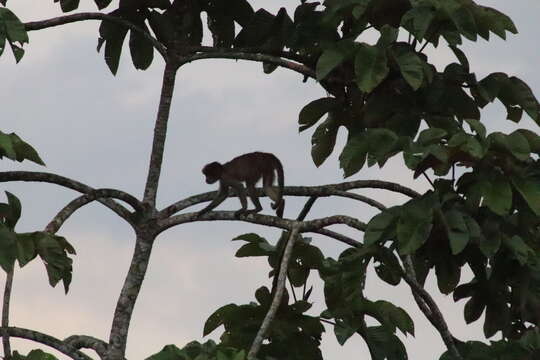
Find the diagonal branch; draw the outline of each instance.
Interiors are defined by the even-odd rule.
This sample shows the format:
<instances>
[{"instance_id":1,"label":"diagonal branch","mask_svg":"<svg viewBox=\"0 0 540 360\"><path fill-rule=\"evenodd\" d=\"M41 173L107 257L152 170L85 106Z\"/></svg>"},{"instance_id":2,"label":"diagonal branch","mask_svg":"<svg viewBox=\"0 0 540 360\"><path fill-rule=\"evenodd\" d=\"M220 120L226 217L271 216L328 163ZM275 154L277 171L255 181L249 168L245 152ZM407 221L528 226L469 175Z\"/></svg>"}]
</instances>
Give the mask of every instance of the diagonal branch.
<instances>
[{"instance_id":1,"label":"diagonal branch","mask_svg":"<svg viewBox=\"0 0 540 360\"><path fill-rule=\"evenodd\" d=\"M3 328L2 326L1 330L8 333L12 337L21 338L34 341L50 347L68 356L73 359L78 360L92 360L89 356L75 349L71 346L63 341L49 335L36 331L17 327L13 327Z\"/></svg>"},{"instance_id":2,"label":"diagonal branch","mask_svg":"<svg viewBox=\"0 0 540 360\"><path fill-rule=\"evenodd\" d=\"M27 31L34 31L80 21L93 20L101 20L110 21L124 26L143 35L146 39L150 41L155 49L165 58L166 56L166 47L142 28L127 20L119 17L97 12L83 12L85 13L80 13L61 16L45 20L30 22L24 24Z\"/></svg>"},{"instance_id":3,"label":"diagonal branch","mask_svg":"<svg viewBox=\"0 0 540 360\"><path fill-rule=\"evenodd\" d=\"M287 275L287 271L290 260L292 254L292 250L300 229L296 223L292 227L283 255L280 266L277 283L277 288L268 311L257 334L256 335L247 356L247 360L252 360L256 358L257 353L261 346L263 341L266 337L271 324L278 310L284 292Z\"/></svg>"},{"instance_id":4,"label":"diagonal branch","mask_svg":"<svg viewBox=\"0 0 540 360\"><path fill-rule=\"evenodd\" d=\"M176 74L178 68L177 65L171 62L167 62L163 75L162 86L158 111L154 129L154 135L150 161L146 184L145 186L143 203L144 202L154 209L162 164L169 116L174 89Z\"/></svg>"},{"instance_id":5,"label":"diagonal branch","mask_svg":"<svg viewBox=\"0 0 540 360\"><path fill-rule=\"evenodd\" d=\"M89 186L74 180L58 175L52 173L40 172L18 171L10 171L6 172L0 172L0 182L18 181L33 182L42 182L51 183L83 193L90 193L95 190ZM122 218L132 225L133 225L133 221L131 217L131 213L123 206L115 201L110 199L99 199L98 201L112 210ZM132 196L130 195L119 190L114 190L119 194L123 193L122 200Z\"/></svg>"},{"instance_id":6,"label":"diagonal branch","mask_svg":"<svg viewBox=\"0 0 540 360\"><path fill-rule=\"evenodd\" d=\"M374 200L362 195L346 192L350 190L365 188L380 189L402 194L412 198L420 196L418 192L396 183L378 180L358 180L355 181L317 186L287 186L283 188L282 195L293 196L312 196L323 197L338 196L351 198L365 202L377 208L384 209L384 205ZM207 201L210 201L215 198L217 192L213 191L189 197L179 201L167 207L160 211L158 217L163 219L191 206ZM256 194L259 198L267 195L259 187L256 191ZM231 193L228 197L235 197L236 195Z\"/></svg>"},{"instance_id":7,"label":"diagonal branch","mask_svg":"<svg viewBox=\"0 0 540 360\"><path fill-rule=\"evenodd\" d=\"M421 310L435 328L436 328L448 349L456 359L463 359L457 348L453 337L449 330L446 322L441 312L436 303L431 296L416 279L415 273L411 258L410 256L405 256L403 260L404 270L402 268L402 276L410 287L416 302Z\"/></svg>"},{"instance_id":8,"label":"diagonal branch","mask_svg":"<svg viewBox=\"0 0 540 360\"><path fill-rule=\"evenodd\" d=\"M115 198L126 202L132 206L136 211L140 212L144 209L140 201L131 195L115 189L96 189L71 201L53 218L45 228L45 231L51 233L56 233L66 220L77 210L90 202L104 198Z\"/></svg>"}]
</instances>

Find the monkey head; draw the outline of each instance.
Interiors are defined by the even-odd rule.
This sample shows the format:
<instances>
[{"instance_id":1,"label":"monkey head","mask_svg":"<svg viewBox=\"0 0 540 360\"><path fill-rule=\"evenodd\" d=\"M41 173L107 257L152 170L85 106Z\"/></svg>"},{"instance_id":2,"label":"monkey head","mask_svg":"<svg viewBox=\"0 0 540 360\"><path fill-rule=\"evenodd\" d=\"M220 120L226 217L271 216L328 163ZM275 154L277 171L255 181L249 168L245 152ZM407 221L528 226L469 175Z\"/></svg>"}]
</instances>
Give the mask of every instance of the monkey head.
<instances>
[{"instance_id":1,"label":"monkey head","mask_svg":"<svg viewBox=\"0 0 540 360\"><path fill-rule=\"evenodd\" d=\"M208 164L203 167L202 172L205 175L206 179L206 183L211 184L215 183L217 181L221 178L223 170L223 165L218 162L213 162Z\"/></svg>"}]
</instances>

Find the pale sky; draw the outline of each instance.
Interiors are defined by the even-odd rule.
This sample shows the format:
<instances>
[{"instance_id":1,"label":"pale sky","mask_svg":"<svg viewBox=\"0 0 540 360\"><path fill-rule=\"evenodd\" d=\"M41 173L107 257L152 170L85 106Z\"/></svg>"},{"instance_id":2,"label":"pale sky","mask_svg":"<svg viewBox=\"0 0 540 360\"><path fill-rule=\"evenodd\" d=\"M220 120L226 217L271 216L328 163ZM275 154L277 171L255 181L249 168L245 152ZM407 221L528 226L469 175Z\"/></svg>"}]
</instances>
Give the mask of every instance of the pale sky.
<instances>
[{"instance_id":1,"label":"pale sky","mask_svg":"<svg viewBox=\"0 0 540 360\"><path fill-rule=\"evenodd\" d=\"M135 71L128 56L123 56L118 75L112 76L96 48L98 22L90 21L31 33L24 59L16 65L8 49L0 59L2 132L15 132L35 147L47 164L47 168L3 161L4 169L48 171L72 178L94 187L110 187L124 190L141 198L145 181L163 67L158 55L149 71ZM334 153L319 169L310 160L311 131L299 134L297 128L297 114L305 104L325 94L313 81L302 83L299 75L285 69L266 76L260 64L225 60L204 60L183 67L178 73L170 120L164 164L158 197L159 206L163 207L185 197L215 189L204 183L200 170L206 162L227 160L242 153L259 150L275 153L284 163L286 185L319 185L343 181L337 158L344 140L342 135ZM142 359L173 343L180 347L192 340L202 341L203 322L214 310L228 303L247 303L254 299L254 291L263 284L269 284L266 261L233 257L239 245L229 240L243 233L256 232L273 242L281 232L242 222L207 222L176 227L161 235L155 245L146 279L137 303L131 324L127 355L132 359ZM58 232L77 248L70 292L66 296L61 286L49 287L43 265L37 260L16 273L11 315L12 325L43 331L59 338L75 334L86 334L107 340L115 304L128 267L134 244L134 233L109 210L97 203L82 208ZM535 0L509 1L484 1L480 4L494 7L511 16L521 33L502 41L494 36L491 42L466 43L465 49L474 71L481 77L491 72L500 71L519 76L540 95L540 54L537 49L539 3ZM386 285L370 272L365 295L372 300L385 299L405 308L415 321L416 337L404 338L411 360L436 360L445 348L442 341L417 308L407 287L401 285L396 288ZM4 183L1 189L11 191L23 201L23 216L18 226L19 232L41 230L59 209L79 194L50 184ZM431 281L428 287L439 304L454 335L461 339L483 339L480 321L466 327L462 315L462 303L455 304L451 297L440 295ZM412 173L403 169L401 156L397 156L383 169L371 168L354 175L350 180L380 178L398 182L422 192L428 187L422 179L412 180ZM350 200L320 199L309 216L315 218L336 214L348 214L366 222L375 212ZM322 348L325 359L368 358L367 347L355 336L342 347L336 343L331 327L326 329ZM59 6L51 1L10 0L7 5L24 21L33 21L59 15ZM501 105L495 104L484 111L484 121L490 129L512 130ZM345 248L333 240L314 235L314 242L329 256L335 257ZM388 193L372 191L363 192L389 205L400 203L404 199ZM313 279L315 286L313 316L323 309L321 283ZM296 217L304 201L289 199L285 211L285 217ZM253 2L255 8L264 7L274 11L288 2L268 0ZM431 59L441 66L454 60L448 51L441 49ZM38 345L14 339L13 348L26 351ZM362 234L340 227L335 228L361 241ZM237 209L238 199L226 201L222 208ZM80 10L94 10L93 1L85 0ZM519 124L538 130L528 119ZM265 198L263 213L270 209ZM220 336L221 328L211 335L215 338Z\"/></svg>"}]
</instances>

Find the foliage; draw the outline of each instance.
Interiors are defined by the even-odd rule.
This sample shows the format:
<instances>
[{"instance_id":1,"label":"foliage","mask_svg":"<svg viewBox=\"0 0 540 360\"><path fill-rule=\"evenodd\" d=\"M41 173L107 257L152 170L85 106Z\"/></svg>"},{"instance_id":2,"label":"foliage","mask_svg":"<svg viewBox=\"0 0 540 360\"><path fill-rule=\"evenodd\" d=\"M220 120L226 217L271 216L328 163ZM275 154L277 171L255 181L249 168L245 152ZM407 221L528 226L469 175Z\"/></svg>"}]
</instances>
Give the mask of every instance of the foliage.
<instances>
[{"instance_id":1,"label":"foliage","mask_svg":"<svg viewBox=\"0 0 540 360\"><path fill-rule=\"evenodd\" d=\"M58 359L54 356L41 350L37 349L29 352L28 355L24 356L20 354L16 351L13 353L12 358L14 360L56 360Z\"/></svg>"},{"instance_id":2,"label":"foliage","mask_svg":"<svg viewBox=\"0 0 540 360\"><path fill-rule=\"evenodd\" d=\"M125 39L129 36L129 50L134 68L145 70L153 63L156 42L166 48L165 60L179 63L192 61L202 54L243 59L250 55L264 55L262 70L269 75L283 61L291 62L307 77L314 77L326 91L327 96L307 103L299 113L299 131L313 129L311 153L314 164L320 166L334 152L339 131L347 131L347 140L338 158L345 177L352 176L366 166L384 166L389 159L400 154L413 177L427 176L434 189L374 216L367 226L363 245L345 250L337 259L327 258L307 238L301 237L295 245L287 276L293 289L282 301L259 358L322 359L319 347L324 323L331 324L340 345L356 334L366 342L373 360L407 359L407 353L396 332L414 335L414 324L404 310L384 300L370 301L364 290L367 267L373 265L379 278L394 287L405 277L400 261L410 256L418 282L423 285L430 270L434 270L439 290L458 301L465 298L464 319L469 323L479 320L483 314L484 335L489 338L499 334L503 339L489 344L457 341L457 348L466 360L538 358L540 286L540 137L533 131L520 128L510 133L487 132L481 109L498 100L506 109L506 119L518 124L524 114L540 123L540 105L527 84L519 78L496 71L479 80L461 47L464 41L489 40L492 33L506 40L506 33L518 33L511 19L497 10L476 4L473 0L349 0L301 1L291 14L283 7L275 15L264 9L254 10L247 0L155 0L129 1L93 0L99 9L114 7L99 29L98 50L104 49L105 62L113 74L117 72ZM242 305L228 304L215 311L205 323L204 336L223 326L221 342L191 343L182 349L170 345L148 359L243 359L269 307L273 290L261 286L255 293L256 302ZM62 280L67 291L71 277L71 245L62 237L42 232L18 234L13 230L20 215L20 202L8 192L8 203L0 205L0 266L9 272L17 259L21 267L39 254L46 266L51 286ZM287 237L283 235L274 246L256 234L245 234L234 240L247 242L236 252L238 257L267 257L272 276L276 275ZM27 29L9 9L0 6L0 55L7 40L18 62L23 54L22 45L28 42ZM35 150L15 135L0 133L0 156L19 161L26 159L43 164ZM325 310L316 316L309 314L311 289L307 289L311 274L317 274L324 285ZM456 59L439 71L424 52L426 46L450 48ZM56 0L64 13L77 9L80 0ZM468 282L460 279L463 267L471 268L474 277ZM203 46L203 33L212 34L212 46ZM440 360L452 359L449 351ZM209 22L202 24L203 12ZM302 297L294 294L301 287ZM369 43L369 34L377 37Z\"/></svg>"}]
</instances>

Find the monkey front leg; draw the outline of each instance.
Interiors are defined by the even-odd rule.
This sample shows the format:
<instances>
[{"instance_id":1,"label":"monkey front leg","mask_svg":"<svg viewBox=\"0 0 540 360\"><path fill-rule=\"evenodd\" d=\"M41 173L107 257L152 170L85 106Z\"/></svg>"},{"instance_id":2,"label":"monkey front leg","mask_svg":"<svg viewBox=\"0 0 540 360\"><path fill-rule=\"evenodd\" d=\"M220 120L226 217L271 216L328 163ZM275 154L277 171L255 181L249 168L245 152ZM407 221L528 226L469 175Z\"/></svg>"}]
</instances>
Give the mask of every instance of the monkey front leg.
<instances>
[{"instance_id":1,"label":"monkey front leg","mask_svg":"<svg viewBox=\"0 0 540 360\"><path fill-rule=\"evenodd\" d=\"M236 182L229 182L228 185L232 187L236 190L238 197L241 203L241 209L237 210L235 213L235 217L237 217L247 212L247 201L246 196L245 189L242 183L243 182L238 182L234 181Z\"/></svg>"},{"instance_id":2,"label":"monkey front leg","mask_svg":"<svg viewBox=\"0 0 540 360\"><path fill-rule=\"evenodd\" d=\"M203 209L197 213L196 218L198 218L210 211L222 203L228 196L228 186L219 185L221 186L217 195L208 206L207 206Z\"/></svg>"}]
</instances>

